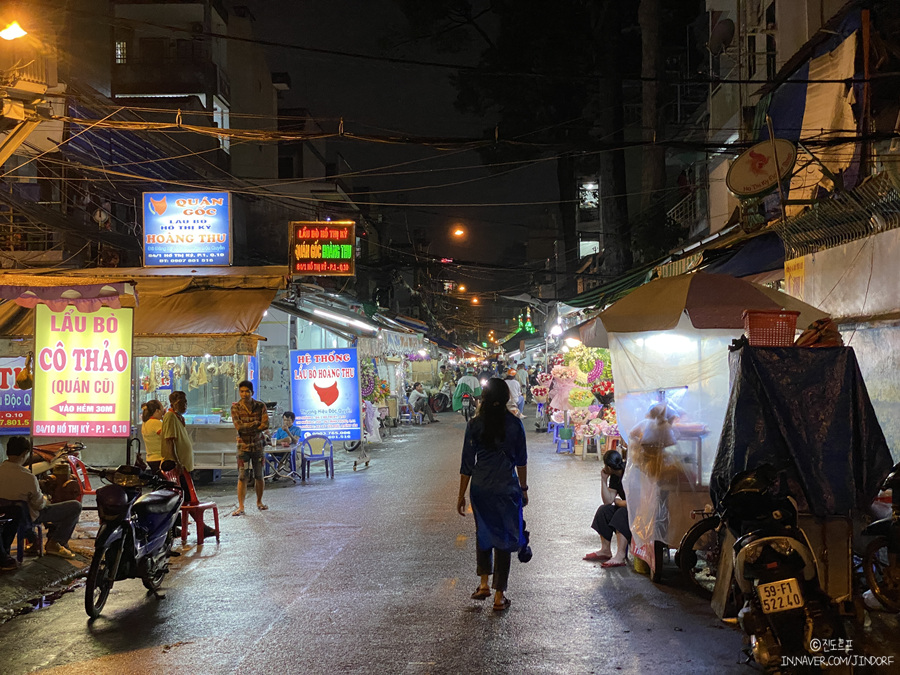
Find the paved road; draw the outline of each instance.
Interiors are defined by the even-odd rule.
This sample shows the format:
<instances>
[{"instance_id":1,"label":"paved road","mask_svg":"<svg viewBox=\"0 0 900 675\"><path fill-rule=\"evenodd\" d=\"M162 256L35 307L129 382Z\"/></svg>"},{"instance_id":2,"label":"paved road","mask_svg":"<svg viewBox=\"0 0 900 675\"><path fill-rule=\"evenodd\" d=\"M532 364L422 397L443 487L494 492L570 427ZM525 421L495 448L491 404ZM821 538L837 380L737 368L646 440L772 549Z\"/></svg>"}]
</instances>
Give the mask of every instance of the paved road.
<instances>
[{"instance_id":1,"label":"paved road","mask_svg":"<svg viewBox=\"0 0 900 675\"><path fill-rule=\"evenodd\" d=\"M717 621L707 606L677 586L658 586L627 568L605 570L580 558L598 542L589 525L598 500L599 463L556 454L544 434L529 433L531 504L525 509L535 555L528 565L514 561L509 592L512 608L501 615L468 597L478 581L474 572L474 522L455 513L463 419L444 413L440 424L402 430L373 450L371 466L353 473L351 455L341 450L335 480L327 480L319 463L307 485L278 484L265 495L271 510L233 519L227 515L235 503L231 481L207 490L221 506L223 543L188 548L165 583L166 600L147 599L139 580L117 583L101 618L89 625L83 610L83 588L67 594L51 606L0 626L0 673L151 673L752 673L739 663L741 635Z\"/></svg>"}]
</instances>

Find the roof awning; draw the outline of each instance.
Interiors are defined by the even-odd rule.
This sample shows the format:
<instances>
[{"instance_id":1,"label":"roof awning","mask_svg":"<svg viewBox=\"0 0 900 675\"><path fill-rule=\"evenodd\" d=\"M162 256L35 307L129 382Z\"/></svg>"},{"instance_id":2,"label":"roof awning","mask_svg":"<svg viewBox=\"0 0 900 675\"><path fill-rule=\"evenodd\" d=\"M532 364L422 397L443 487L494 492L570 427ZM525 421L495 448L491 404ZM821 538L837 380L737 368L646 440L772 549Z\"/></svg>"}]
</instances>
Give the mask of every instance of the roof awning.
<instances>
[{"instance_id":1,"label":"roof awning","mask_svg":"<svg viewBox=\"0 0 900 675\"><path fill-rule=\"evenodd\" d=\"M263 338L255 334L264 313L285 284L286 268L217 268L215 273L208 276L185 270L139 268L66 271L70 282L100 278L103 283L118 283L115 279L133 279L136 285L138 300L135 310L133 356L185 356L255 354L258 341ZM12 356L25 354L33 348L33 310L7 300L0 303L0 355ZM34 280L38 283L50 277L37 269ZM0 271L0 286L6 276Z\"/></svg>"}]
</instances>

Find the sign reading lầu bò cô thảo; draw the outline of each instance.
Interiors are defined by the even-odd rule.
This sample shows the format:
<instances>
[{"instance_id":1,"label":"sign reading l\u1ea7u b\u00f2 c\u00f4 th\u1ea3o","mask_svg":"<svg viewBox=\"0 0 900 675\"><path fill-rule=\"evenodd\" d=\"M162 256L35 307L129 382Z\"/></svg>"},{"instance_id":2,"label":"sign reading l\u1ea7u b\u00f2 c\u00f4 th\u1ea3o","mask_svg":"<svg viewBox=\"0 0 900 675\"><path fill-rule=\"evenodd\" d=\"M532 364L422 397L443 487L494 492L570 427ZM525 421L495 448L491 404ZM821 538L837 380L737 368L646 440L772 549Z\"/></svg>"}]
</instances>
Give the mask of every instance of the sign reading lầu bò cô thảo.
<instances>
[{"instance_id":1,"label":"sign reading l\u1ea7u b\u00f2 c\u00f4 th\u1ea3o","mask_svg":"<svg viewBox=\"0 0 900 675\"><path fill-rule=\"evenodd\" d=\"M297 221L291 223L290 251L289 255L291 274L297 276L355 276L356 241L354 221Z\"/></svg>"},{"instance_id":2,"label":"sign reading l\u1ea7u b\u00f2 c\u00f4 th\u1ea3o","mask_svg":"<svg viewBox=\"0 0 900 675\"><path fill-rule=\"evenodd\" d=\"M72 306L55 313L45 305L36 305L35 310L35 357L34 361L33 436L128 437L130 433L132 369L133 310L129 308L114 309L105 307L90 313L81 312Z\"/></svg>"}]
</instances>

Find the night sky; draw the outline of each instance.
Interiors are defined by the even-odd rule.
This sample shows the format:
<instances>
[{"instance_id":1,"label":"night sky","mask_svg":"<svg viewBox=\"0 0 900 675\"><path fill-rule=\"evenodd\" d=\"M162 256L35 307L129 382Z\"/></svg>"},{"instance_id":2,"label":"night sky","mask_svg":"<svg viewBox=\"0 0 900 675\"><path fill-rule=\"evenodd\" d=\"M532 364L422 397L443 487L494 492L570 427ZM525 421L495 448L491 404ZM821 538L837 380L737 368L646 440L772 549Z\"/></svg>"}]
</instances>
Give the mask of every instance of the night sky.
<instances>
[{"instance_id":1,"label":"night sky","mask_svg":"<svg viewBox=\"0 0 900 675\"><path fill-rule=\"evenodd\" d=\"M432 254L497 263L497 249L502 250L515 241L528 239L522 224L531 221L533 226L545 214L558 212L555 205L521 206L445 207L434 204L488 204L551 201L558 199L554 160L492 176L475 151L436 151L428 148L346 142L332 142L355 170L374 169L412 160L422 160L401 170L421 170L413 175L357 178L356 187L378 192L367 199L386 204L400 203L429 205L388 210L387 218L397 226L428 229ZM272 47L266 52L272 71L289 71L293 88L283 96L285 107L307 107L326 129L334 129L342 117L348 130L377 134L396 132L430 136L479 138L495 121L459 113L454 107L456 91L450 81L451 70L324 55ZM262 39L340 51L451 63L476 64L481 44L462 42L458 53L441 53L426 41L392 47L408 38L409 30L404 16L392 0L304 0L297 2L270 0L247 0L256 21L256 35ZM450 224L467 222L471 235L464 248L448 237ZM478 280L465 281L478 289ZM458 183L450 187L419 188Z\"/></svg>"}]
</instances>

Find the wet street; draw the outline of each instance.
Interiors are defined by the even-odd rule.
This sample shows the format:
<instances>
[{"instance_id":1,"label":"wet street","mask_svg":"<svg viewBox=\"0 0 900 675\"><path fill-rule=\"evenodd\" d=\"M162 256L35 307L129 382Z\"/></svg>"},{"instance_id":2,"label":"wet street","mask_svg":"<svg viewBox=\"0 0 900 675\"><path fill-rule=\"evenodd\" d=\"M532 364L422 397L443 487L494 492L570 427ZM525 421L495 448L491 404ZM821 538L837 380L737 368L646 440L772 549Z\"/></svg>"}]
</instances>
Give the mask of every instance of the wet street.
<instances>
[{"instance_id":1,"label":"wet street","mask_svg":"<svg viewBox=\"0 0 900 675\"><path fill-rule=\"evenodd\" d=\"M371 466L353 472L353 454L336 447L336 479L326 479L322 463L314 464L307 485L279 482L266 491L267 513L249 507L246 518L229 517L235 503L233 479L227 477L201 494L219 503L223 542L194 546L194 536L164 583L165 600L147 597L139 579L117 583L100 619L90 625L83 609L84 589L79 587L49 606L0 625L0 673L149 673L755 673L740 663L741 634L717 620L707 604L689 594L678 582L658 586L628 568L605 570L580 558L600 542L589 526L599 498L600 463L555 453L546 435L528 431L530 503L524 513L532 535L533 561L523 565L514 559L508 594L513 604L506 613L492 612L490 603L468 599L476 585L473 517L455 513L463 422L461 416L442 414L438 425L402 429L371 450Z\"/></svg>"}]
</instances>

